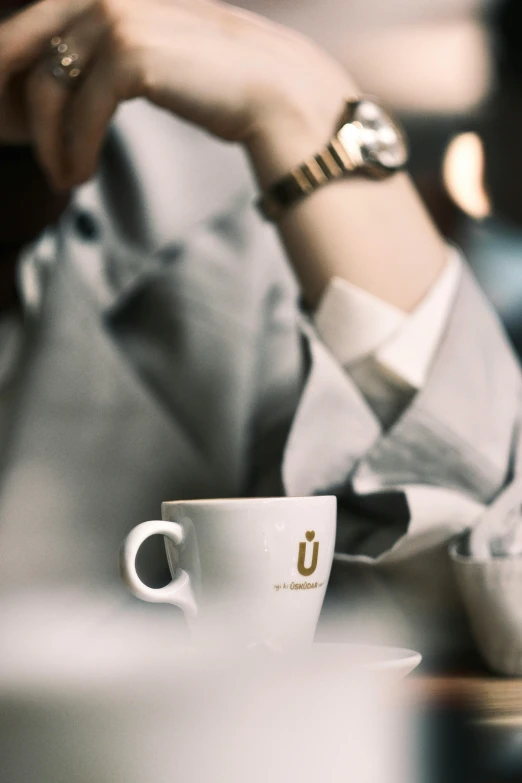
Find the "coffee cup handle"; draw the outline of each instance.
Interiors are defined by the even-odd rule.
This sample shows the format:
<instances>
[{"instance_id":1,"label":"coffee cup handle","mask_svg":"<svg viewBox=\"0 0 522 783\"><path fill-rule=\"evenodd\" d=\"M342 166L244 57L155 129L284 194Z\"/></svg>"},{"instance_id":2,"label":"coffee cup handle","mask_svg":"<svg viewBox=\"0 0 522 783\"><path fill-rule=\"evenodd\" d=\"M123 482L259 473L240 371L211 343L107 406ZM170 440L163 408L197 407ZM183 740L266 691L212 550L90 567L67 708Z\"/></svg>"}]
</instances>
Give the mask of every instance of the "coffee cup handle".
<instances>
[{"instance_id":1,"label":"coffee cup handle","mask_svg":"<svg viewBox=\"0 0 522 783\"><path fill-rule=\"evenodd\" d=\"M179 607L187 617L195 617L197 613L197 607L192 588L189 574L181 568L178 573L169 584L160 588L153 588L146 585L140 578L136 570L136 560L139 549L146 539L154 535L162 535L172 541L175 546L179 546L183 543L185 535L183 527L175 522L159 520L151 520L139 524L131 530L125 539L121 548L119 561L121 577L132 592L143 601L172 604Z\"/></svg>"}]
</instances>

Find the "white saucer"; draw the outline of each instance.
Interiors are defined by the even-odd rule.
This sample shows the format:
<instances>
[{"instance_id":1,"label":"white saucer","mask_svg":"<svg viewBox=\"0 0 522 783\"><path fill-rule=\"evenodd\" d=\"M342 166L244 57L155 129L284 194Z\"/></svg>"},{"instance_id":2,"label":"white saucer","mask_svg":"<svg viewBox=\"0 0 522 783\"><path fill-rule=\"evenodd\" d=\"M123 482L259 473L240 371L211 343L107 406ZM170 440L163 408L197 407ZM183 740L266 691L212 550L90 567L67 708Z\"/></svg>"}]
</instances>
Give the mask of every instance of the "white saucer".
<instances>
[{"instance_id":1,"label":"white saucer","mask_svg":"<svg viewBox=\"0 0 522 783\"><path fill-rule=\"evenodd\" d=\"M409 649L385 646L339 643L318 643L313 645L312 654L313 658L325 665L339 665L344 662L354 668L361 668L367 671L387 672L399 678L403 678L413 671L420 663L422 659L421 654Z\"/></svg>"},{"instance_id":2,"label":"white saucer","mask_svg":"<svg viewBox=\"0 0 522 783\"><path fill-rule=\"evenodd\" d=\"M198 681L204 672L216 669L226 672L242 665L248 669L249 658L242 653L231 654L225 650L195 650L190 646L184 623L175 622L170 607L153 607L118 594L114 596L73 593L43 593L13 596L0 603L1 636L0 641L0 698L9 694L36 693L42 689L46 694L67 695L80 699L97 691L108 692L124 691L132 683L142 683L144 687L159 690L154 681L172 681L172 687L191 676ZM319 642L275 655L259 656L260 666L292 667L302 664L311 674L344 673L349 677L350 672L385 672L395 679L401 679L414 670L421 660L421 654L410 650L384 646L325 642Z\"/></svg>"}]
</instances>

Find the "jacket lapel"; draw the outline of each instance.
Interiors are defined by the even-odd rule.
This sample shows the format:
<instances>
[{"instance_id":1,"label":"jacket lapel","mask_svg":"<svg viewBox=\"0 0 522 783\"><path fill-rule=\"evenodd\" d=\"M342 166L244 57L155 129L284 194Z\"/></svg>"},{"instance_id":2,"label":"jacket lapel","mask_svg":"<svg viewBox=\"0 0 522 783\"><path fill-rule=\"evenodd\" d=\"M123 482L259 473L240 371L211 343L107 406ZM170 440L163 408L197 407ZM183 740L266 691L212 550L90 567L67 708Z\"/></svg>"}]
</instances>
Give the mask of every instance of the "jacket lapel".
<instances>
[{"instance_id":1,"label":"jacket lapel","mask_svg":"<svg viewBox=\"0 0 522 783\"><path fill-rule=\"evenodd\" d=\"M104 331L100 312L70 265L61 263L52 271L37 328L31 335L21 375L11 438L8 444L0 498L0 578L4 584L30 584L32 580L82 580L82 573L102 579L108 574L116 574L116 555L123 535L133 525L159 513L159 503L169 497L212 496L218 490L202 455L175 421L162 410Z\"/></svg>"},{"instance_id":2,"label":"jacket lapel","mask_svg":"<svg viewBox=\"0 0 522 783\"><path fill-rule=\"evenodd\" d=\"M18 392L10 441L6 449L0 497L0 583L26 585L38 581L82 580L82 574L101 579L116 572L116 554L124 534L135 524L159 513L160 501L170 498L219 496L232 489L223 486L223 475L209 464L201 446L143 382L123 344L103 326L131 295L157 276L198 226L208 225L253 195L254 187L244 157L231 145L224 144L140 100L120 108L98 178L77 192L75 202L59 228L60 246L52 248L39 280L30 264L28 287L34 291L39 323L30 335ZM97 236L81 237L77 231L78 215L91 217Z\"/></svg>"}]
</instances>

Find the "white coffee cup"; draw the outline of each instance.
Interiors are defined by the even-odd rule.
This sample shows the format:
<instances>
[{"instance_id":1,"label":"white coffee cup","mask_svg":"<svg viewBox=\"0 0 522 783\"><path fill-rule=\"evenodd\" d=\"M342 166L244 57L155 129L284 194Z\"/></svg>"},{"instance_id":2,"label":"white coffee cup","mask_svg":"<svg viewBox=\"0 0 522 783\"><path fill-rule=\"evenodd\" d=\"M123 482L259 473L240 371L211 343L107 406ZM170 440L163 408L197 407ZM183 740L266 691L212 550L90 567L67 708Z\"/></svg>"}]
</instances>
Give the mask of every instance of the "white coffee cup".
<instances>
[{"instance_id":1,"label":"white coffee cup","mask_svg":"<svg viewBox=\"0 0 522 783\"><path fill-rule=\"evenodd\" d=\"M144 522L131 530L124 542L120 556L120 566L123 579L134 594L145 601L170 603L182 609L197 640L250 646L260 644L276 647L312 642L328 582L334 551L336 524L336 498L332 496L225 499L163 502L161 520ZM136 571L136 556L141 545L149 536L164 535L172 580L167 586L156 589L143 584Z\"/></svg>"}]
</instances>

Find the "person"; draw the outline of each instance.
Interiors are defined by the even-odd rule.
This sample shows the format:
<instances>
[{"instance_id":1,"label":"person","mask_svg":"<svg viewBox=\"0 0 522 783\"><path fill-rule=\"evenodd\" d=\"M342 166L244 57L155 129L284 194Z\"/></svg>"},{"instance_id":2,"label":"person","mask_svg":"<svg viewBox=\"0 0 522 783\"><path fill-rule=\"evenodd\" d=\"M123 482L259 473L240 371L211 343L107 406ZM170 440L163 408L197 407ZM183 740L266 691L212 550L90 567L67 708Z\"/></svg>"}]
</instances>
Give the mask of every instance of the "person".
<instances>
[{"instance_id":1,"label":"person","mask_svg":"<svg viewBox=\"0 0 522 783\"><path fill-rule=\"evenodd\" d=\"M429 653L454 655L471 645L467 617L484 658L498 671L521 672L520 551L507 545L500 528L520 502L512 478L519 473L519 369L497 320L457 253L437 233L404 171L400 131L375 103L358 101L359 88L339 65L307 39L240 9L207 0L42 0L23 9L1 0L0 49L0 137L3 144L0 225L3 285L2 488L0 495L0 577L3 593L77 585L116 588L115 556L125 532L157 511L160 501L175 498L336 492L339 505L337 551L331 582L331 603L349 614L351 628L362 617L389 618L398 640ZM325 147L342 125L346 144ZM255 204L258 194L273 221L265 221Z\"/></svg>"}]
</instances>

